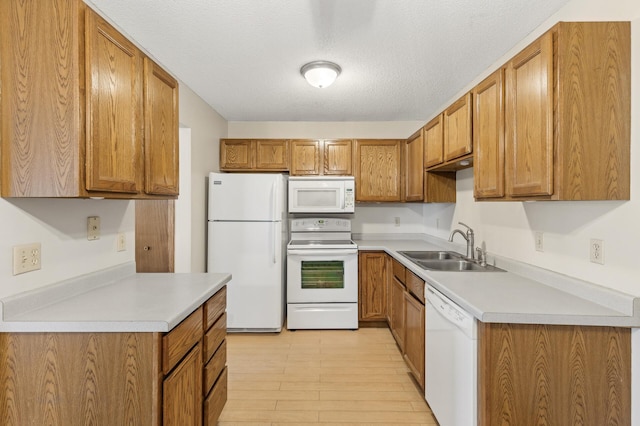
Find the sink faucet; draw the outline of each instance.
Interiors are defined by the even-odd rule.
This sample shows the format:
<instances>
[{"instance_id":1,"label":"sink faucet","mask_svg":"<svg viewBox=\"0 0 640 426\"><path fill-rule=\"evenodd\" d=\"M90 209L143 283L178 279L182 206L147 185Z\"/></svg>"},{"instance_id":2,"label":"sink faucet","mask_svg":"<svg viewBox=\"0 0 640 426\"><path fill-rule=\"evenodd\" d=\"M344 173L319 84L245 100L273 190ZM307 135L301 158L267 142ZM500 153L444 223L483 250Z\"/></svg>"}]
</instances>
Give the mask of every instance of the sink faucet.
<instances>
[{"instance_id":1,"label":"sink faucet","mask_svg":"<svg viewBox=\"0 0 640 426\"><path fill-rule=\"evenodd\" d=\"M470 259L475 259L474 246L475 242L474 241L474 232L472 228L461 222L457 222L467 228L466 235L462 230L458 229L454 229L451 233L448 242L452 242L455 234L458 233L466 240L467 244L467 252L466 257Z\"/></svg>"}]
</instances>

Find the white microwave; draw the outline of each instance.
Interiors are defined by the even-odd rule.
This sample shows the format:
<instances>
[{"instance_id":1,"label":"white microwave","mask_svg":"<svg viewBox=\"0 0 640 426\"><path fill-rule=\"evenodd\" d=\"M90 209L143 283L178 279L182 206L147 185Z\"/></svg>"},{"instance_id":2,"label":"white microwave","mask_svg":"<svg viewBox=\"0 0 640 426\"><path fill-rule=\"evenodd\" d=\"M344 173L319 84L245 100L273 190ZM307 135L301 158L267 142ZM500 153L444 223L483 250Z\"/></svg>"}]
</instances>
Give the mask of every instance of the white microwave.
<instances>
[{"instance_id":1,"label":"white microwave","mask_svg":"<svg viewBox=\"0 0 640 426\"><path fill-rule=\"evenodd\" d=\"M288 209L289 213L353 213L355 209L355 181L353 176L314 176L312 177L290 177L288 181Z\"/></svg>"}]
</instances>

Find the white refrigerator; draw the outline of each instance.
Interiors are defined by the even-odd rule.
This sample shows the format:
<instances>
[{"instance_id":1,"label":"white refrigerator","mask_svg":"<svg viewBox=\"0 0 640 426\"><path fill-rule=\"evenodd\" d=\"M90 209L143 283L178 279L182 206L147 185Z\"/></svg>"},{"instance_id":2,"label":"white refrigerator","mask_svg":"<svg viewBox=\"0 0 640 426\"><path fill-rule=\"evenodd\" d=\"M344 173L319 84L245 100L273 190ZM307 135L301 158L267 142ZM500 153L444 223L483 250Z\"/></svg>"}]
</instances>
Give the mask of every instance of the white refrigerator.
<instances>
[{"instance_id":1,"label":"white refrigerator","mask_svg":"<svg viewBox=\"0 0 640 426\"><path fill-rule=\"evenodd\" d=\"M227 287L227 330L231 332L278 332L282 329L285 312L286 246L287 242L286 179L284 175L273 174L209 173L208 216L208 272L230 272L233 276Z\"/></svg>"}]
</instances>

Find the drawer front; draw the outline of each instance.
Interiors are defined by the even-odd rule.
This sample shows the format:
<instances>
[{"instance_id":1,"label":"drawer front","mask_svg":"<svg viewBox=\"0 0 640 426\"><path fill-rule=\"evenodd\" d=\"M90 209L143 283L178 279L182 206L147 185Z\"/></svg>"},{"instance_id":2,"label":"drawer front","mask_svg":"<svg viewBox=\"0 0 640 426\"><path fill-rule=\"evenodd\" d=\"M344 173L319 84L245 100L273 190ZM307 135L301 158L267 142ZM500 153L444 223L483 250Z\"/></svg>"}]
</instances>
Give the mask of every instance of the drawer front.
<instances>
[{"instance_id":1,"label":"drawer front","mask_svg":"<svg viewBox=\"0 0 640 426\"><path fill-rule=\"evenodd\" d=\"M204 395L206 396L211 389L225 367L226 361L226 341L223 341L222 343L215 353L211 360L207 363L205 367L204 382Z\"/></svg>"},{"instance_id":2,"label":"drawer front","mask_svg":"<svg viewBox=\"0 0 640 426\"><path fill-rule=\"evenodd\" d=\"M202 337L203 331L203 314L202 307L200 307L163 337L162 365L164 374L167 374Z\"/></svg>"},{"instance_id":3,"label":"drawer front","mask_svg":"<svg viewBox=\"0 0 640 426\"><path fill-rule=\"evenodd\" d=\"M405 274L406 268L400 262L395 259L392 259L392 267L394 276L397 277L400 282L404 284L405 282Z\"/></svg>"},{"instance_id":4,"label":"drawer front","mask_svg":"<svg viewBox=\"0 0 640 426\"><path fill-rule=\"evenodd\" d=\"M204 319L205 329L208 330L214 323L224 312L226 308L226 287L224 287L220 290L213 296L204 304Z\"/></svg>"},{"instance_id":5,"label":"drawer front","mask_svg":"<svg viewBox=\"0 0 640 426\"><path fill-rule=\"evenodd\" d=\"M424 292L424 288L425 284L423 280L419 277L414 274L410 271L407 271L406 276L407 280L406 281L406 286L409 292L411 293L419 300L424 304L425 303Z\"/></svg>"},{"instance_id":6,"label":"drawer front","mask_svg":"<svg viewBox=\"0 0 640 426\"><path fill-rule=\"evenodd\" d=\"M226 335L226 313L221 316L205 334L205 362L209 360L214 353L223 341Z\"/></svg>"},{"instance_id":7,"label":"drawer front","mask_svg":"<svg viewBox=\"0 0 640 426\"><path fill-rule=\"evenodd\" d=\"M227 369L225 368L219 378L211 392L206 398L204 404L204 426L212 426L217 424L217 421L222 411L227 400Z\"/></svg>"}]
</instances>

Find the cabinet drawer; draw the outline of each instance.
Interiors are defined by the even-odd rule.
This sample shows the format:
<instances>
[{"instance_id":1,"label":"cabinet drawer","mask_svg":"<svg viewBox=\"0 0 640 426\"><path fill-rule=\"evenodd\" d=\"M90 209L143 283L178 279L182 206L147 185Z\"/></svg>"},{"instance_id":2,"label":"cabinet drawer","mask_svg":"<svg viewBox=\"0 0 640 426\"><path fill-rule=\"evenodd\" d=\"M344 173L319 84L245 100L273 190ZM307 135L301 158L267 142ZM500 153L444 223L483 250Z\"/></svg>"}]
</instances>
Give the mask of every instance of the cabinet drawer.
<instances>
[{"instance_id":1,"label":"cabinet drawer","mask_svg":"<svg viewBox=\"0 0 640 426\"><path fill-rule=\"evenodd\" d=\"M217 424L217 421L227 400L227 369L225 368L219 378L211 392L206 398L204 402L204 426L212 426Z\"/></svg>"},{"instance_id":2,"label":"cabinet drawer","mask_svg":"<svg viewBox=\"0 0 640 426\"><path fill-rule=\"evenodd\" d=\"M205 352L205 362L210 359L213 354L223 341L226 335L226 314L223 314L213 325L210 329L206 332L204 340Z\"/></svg>"},{"instance_id":3,"label":"cabinet drawer","mask_svg":"<svg viewBox=\"0 0 640 426\"><path fill-rule=\"evenodd\" d=\"M205 367L204 378L204 395L207 395L210 389L211 389L225 367L226 361L226 341L223 341L222 343L215 353L211 360L207 363Z\"/></svg>"},{"instance_id":4,"label":"cabinet drawer","mask_svg":"<svg viewBox=\"0 0 640 426\"><path fill-rule=\"evenodd\" d=\"M411 293L419 300L424 304L425 303L424 292L424 286L425 284L423 280L414 274L410 271L407 271L406 278L406 286L409 292Z\"/></svg>"},{"instance_id":5,"label":"cabinet drawer","mask_svg":"<svg viewBox=\"0 0 640 426\"><path fill-rule=\"evenodd\" d=\"M164 374L167 374L186 353L202 338L203 330L203 315L202 307L200 307L180 323L171 331L163 337L162 343L163 347L162 354L162 364Z\"/></svg>"},{"instance_id":6,"label":"cabinet drawer","mask_svg":"<svg viewBox=\"0 0 640 426\"><path fill-rule=\"evenodd\" d=\"M205 329L208 330L220 316L224 313L226 306L226 286L220 290L207 301L205 302L204 307L204 319Z\"/></svg>"},{"instance_id":7,"label":"cabinet drawer","mask_svg":"<svg viewBox=\"0 0 640 426\"><path fill-rule=\"evenodd\" d=\"M393 275L398 278L399 281L404 284L405 282L405 275L406 269L400 262L395 259L392 258L392 265Z\"/></svg>"}]
</instances>

